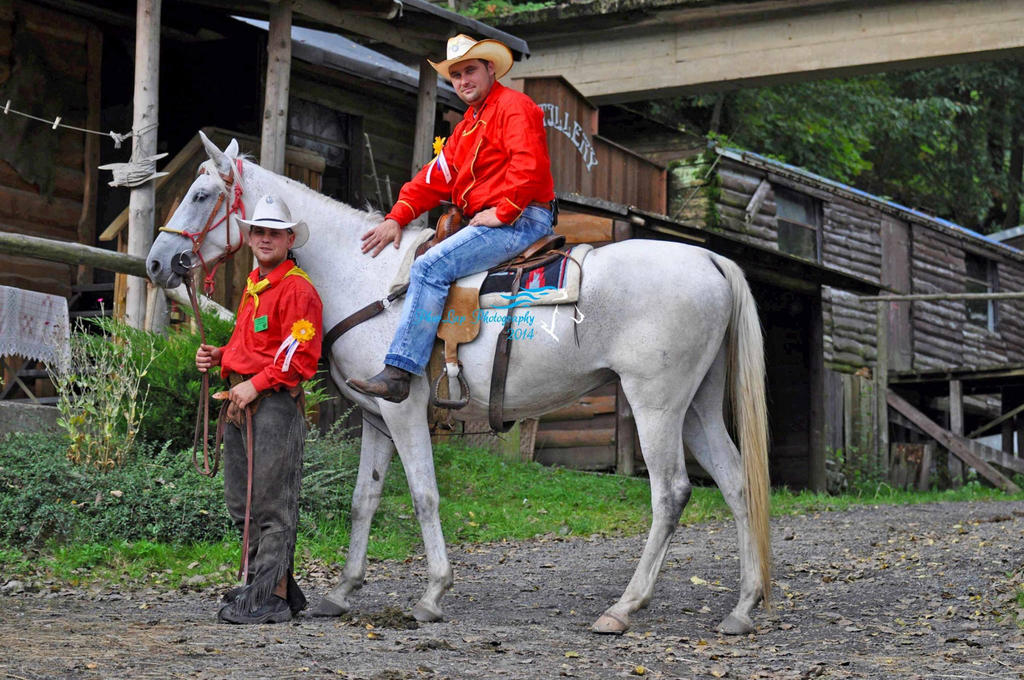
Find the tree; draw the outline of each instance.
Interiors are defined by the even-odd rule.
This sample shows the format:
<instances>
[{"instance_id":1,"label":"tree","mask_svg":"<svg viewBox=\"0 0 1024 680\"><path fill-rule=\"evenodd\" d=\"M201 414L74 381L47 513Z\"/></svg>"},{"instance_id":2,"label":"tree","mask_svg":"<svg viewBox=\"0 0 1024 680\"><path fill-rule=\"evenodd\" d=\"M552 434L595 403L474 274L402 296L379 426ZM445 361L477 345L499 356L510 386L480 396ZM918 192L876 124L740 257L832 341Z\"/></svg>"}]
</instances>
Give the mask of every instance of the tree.
<instances>
[{"instance_id":1,"label":"tree","mask_svg":"<svg viewBox=\"0 0 1024 680\"><path fill-rule=\"evenodd\" d=\"M1021 220L1021 176L1024 169L1024 61L1007 60L836 80L814 81L768 88L741 90L722 95L688 97L646 103L646 111L670 122L694 121L703 131L721 134L725 142L779 159L985 233L1018 225Z\"/></svg>"}]
</instances>

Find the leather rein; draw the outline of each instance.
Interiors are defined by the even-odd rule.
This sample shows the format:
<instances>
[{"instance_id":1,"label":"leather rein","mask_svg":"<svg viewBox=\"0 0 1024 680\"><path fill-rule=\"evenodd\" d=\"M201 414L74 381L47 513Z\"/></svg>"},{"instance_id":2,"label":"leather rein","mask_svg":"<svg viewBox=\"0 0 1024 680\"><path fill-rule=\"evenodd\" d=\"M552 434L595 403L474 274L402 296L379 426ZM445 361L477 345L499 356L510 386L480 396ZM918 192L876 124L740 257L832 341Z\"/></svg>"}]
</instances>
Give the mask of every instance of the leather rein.
<instances>
[{"instance_id":1,"label":"leather rein","mask_svg":"<svg viewBox=\"0 0 1024 680\"><path fill-rule=\"evenodd\" d=\"M232 246L230 228L230 217L237 212L245 220L245 209L243 199L244 190L240 181L235 181L235 176L221 174L220 178L224 181L226 191L219 193L217 200L202 230L195 232L161 227L160 231L177 234L189 239L193 244L191 254L199 258L204 274L204 291L209 295L213 290L216 271L219 266L241 249L243 242L240 228L237 246ZM224 407L218 420L215 443L211 453L209 446L209 427L210 377L207 371L202 374L201 391L197 409L192 452L192 464L199 474L209 477L215 476L219 467L224 421ZM244 408L246 428L247 480L245 515L239 577L244 582L248 577L250 521L252 496L254 453L252 425L253 409L248 405ZM191 260L188 253L180 252L172 263L172 269L182 277L199 331L201 344L206 344L205 330L202 320L198 298L191 273ZM200 253L204 237L223 223L226 223L227 235L225 251L210 266ZM203 463L201 467L198 458L200 430L202 434ZM242 179L242 159L236 159L237 179ZM223 217L215 219L223 204L225 208ZM225 203L226 194L231 194L233 198L230 204ZM200 167L200 175L207 172L205 167Z\"/></svg>"},{"instance_id":2,"label":"leather rein","mask_svg":"<svg viewBox=\"0 0 1024 680\"><path fill-rule=\"evenodd\" d=\"M158 231L171 233L188 238L192 243L191 254L199 258L204 274L204 290L208 295L213 291L215 274L218 266L236 253L243 246L240 228L237 246L232 247L230 229L230 216L237 213L245 220L245 209L243 199L244 190L241 183L243 159L235 159L236 174L219 175L225 186L225 191L218 194L217 200L203 228L198 232L162 227ZM213 452L209 452L209 404L210 398L209 371L202 373L202 383L195 424L192 457L193 466L202 475L212 477L216 475L219 465L219 447L221 430L218 426L218 436ZM199 330L201 343L206 344L205 330L202 320L198 299L191 274L192 262L188 254L182 252L177 255L171 265L173 270L181 275L188 294L194 317ZM222 224L226 224L227 235L225 251L210 266L200 252L205 236ZM203 465L198 464L198 445L202 430L203 454ZM231 194L233 198L229 206L225 201L226 194ZM223 204L225 208L223 217L216 219ZM204 163L197 174L205 174L207 170Z\"/></svg>"}]
</instances>

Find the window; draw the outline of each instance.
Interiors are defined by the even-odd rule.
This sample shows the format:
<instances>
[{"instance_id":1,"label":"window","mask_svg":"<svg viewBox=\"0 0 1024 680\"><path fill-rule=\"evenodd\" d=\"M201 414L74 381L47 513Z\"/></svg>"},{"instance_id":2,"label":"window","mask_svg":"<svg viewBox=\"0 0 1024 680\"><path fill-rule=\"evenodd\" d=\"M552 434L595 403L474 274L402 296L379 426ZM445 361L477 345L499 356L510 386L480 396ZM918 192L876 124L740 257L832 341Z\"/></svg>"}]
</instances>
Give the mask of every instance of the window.
<instances>
[{"instance_id":1,"label":"window","mask_svg":"<svg viewBox=\"0 0 1024 680\"><path fill-rule=\"evenodd\" d=\"M360 177L358 172L353 172L361 156L359 144L354 144L353 140L361 140L361 132L358 118L320 104L293 97L289 103L289 120L287 143L315 152L325 159L325 167L322 176L320 193L354 205L360 201Z\"/></svg>"},{"instance_id":2,"label":"window","mask_svg":"<svg viewBox=\"0 0 1024 680\"><path fill-rule=\"evenodd\" d=\"M778 246L781 251L809 260L820 261L820 245L819 228L821 221L821 205L817 199L791 190L774 186L778 234Z\"/></svg>"},{"instance_id":3,"label":"window","mask_svg":"<svg viewBox=\"0 0 1024 680\"><path fill-rule=\"evenodd\" d=\"M988 293L996 291L996 267L994 262L978 255L965 253L965 293ZM975 299L966 301L967 322L995 331L996 322L996 306L993 300Z\"/></svg>"}]
</instances>

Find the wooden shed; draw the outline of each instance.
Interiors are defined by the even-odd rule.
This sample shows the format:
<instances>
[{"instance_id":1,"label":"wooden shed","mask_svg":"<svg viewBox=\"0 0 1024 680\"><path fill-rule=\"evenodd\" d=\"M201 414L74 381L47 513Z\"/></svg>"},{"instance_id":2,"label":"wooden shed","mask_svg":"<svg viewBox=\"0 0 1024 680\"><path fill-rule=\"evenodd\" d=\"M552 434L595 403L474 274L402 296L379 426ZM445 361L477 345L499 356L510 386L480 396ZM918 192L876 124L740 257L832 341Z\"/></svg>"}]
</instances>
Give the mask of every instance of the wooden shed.
<instances>
[{"instance_id":1,"label":"wooden shed","mask_svg":"<svg viewBox=\"0 0 1024 680\"><path fill-rule=\"evenodd\" d=\"M773 408L773 474L799 485L800 471L808 469L807 485L823 487L821 458L834 460L837 474L885 475L907 445L936 435L912 420L908 404L952 435L960 436L1001 426L1006 454L973 446L980 458L1015 471L1024 469L1013 456L1012 433L1020 424L1014 413L1024 398L1024 300L964 296L1023 290L1024 253L995 239L792 166L749 152L718 147L674 169L670 192L688 222L700 228L729 234L759 248L771 250L873 283L892 294L908 296L879 303L827 284L816 292L758 285L756 292L768 341L770 394ZM807 450L799 430L821 431L820 450ZM780 410L795 412L791 426L778 430ZM954 484L962 473L956 458L950 457L950 475ZM801 370L820 361L820 374ZM806 394L815 395L806 411L793 406L806 404Z\"/></svg>"}]
</instances>

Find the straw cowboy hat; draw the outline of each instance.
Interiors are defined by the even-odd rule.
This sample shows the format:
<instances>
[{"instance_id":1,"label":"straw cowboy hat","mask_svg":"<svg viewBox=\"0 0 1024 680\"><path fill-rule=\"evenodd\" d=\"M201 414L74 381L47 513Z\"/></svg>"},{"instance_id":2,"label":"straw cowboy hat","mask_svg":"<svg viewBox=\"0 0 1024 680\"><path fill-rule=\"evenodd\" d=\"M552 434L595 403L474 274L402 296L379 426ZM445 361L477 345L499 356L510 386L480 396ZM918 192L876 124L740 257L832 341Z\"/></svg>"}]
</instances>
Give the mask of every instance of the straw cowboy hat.
<instances>
[{"instance_id":1,"label":"straw cowboy hat","mask_svg":"<svg viewBox=\"0 0 1024 680\"><path fill-rule=\"evenodd\" d=\"M271 229L292 229L295 235L295 241L291 248L298 248L305 244L309 234L307 225L301 221L293 221L288 208L284 201L278 197L269 194L262 197L257 203L251 220L237 219L244 238L248 238L249 227L253 226Z\"/></svg>"},{"instance_id":2,"label":"straw cowboy hat","mask_svg":"<svg viewBox=\"0 0 1024 680\"><path fill-rule=\"evenodd\" d=\"M450 80L449 70L450 66L463 61L473 59L481 59L493 63L496 78L501 78L511 69L513 62L513 54L507 46L499 41L492 39L486 39L477 41L465 34L460 34L448 39L446 59L438 63L428 60L432 67L443 77Z\"/></svg>"}]
</instances>

